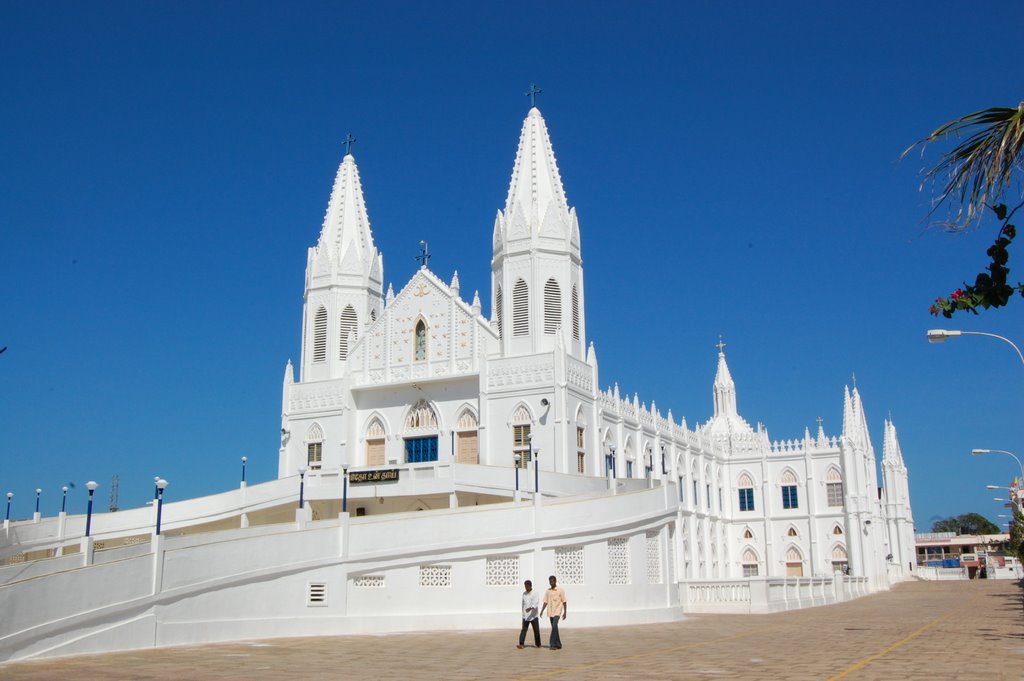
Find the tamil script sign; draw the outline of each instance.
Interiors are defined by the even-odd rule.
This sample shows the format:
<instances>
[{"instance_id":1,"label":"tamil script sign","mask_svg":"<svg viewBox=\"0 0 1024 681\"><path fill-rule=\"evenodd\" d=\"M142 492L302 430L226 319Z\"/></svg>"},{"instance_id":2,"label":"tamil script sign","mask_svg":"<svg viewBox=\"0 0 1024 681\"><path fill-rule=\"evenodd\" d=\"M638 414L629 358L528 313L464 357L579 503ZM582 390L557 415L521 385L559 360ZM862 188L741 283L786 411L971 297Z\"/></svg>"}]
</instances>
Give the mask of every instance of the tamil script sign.
<instances>
[{"instance_id":1,"label":"tamil script sign","mask_svg":"<svg viewBox=\"0 0 1024 681\"><path fill-rule=\"evenodd\" d=\"M353 472L349 473L349 482L352 484L375 483L397 481L399 480L399 469L396 468L392 469L387 469Z\"/></svg>"}]
</instances>

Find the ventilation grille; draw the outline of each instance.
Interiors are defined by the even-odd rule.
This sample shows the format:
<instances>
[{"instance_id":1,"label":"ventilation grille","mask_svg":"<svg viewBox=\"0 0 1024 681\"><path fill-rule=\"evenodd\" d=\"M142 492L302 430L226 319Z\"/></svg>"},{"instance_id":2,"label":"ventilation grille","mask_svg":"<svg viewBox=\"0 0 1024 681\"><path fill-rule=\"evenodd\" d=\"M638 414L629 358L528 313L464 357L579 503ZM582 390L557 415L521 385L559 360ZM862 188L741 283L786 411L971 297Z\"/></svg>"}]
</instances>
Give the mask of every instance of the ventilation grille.
<instances>
[{"instance_id":1,"label":"ventilation grille","mask_svg":"<svg viewBox=\"0 0 1024 681\"><path fill-rule=\"evenodd\" d=\"M496 290L495 299L495 305L496 317L498 325L498 333L499 337L503 337L503 296L501 287L499 285Z\"/></svg>"},{"instance_id":2,"label":"ventilation grille","mask_svg":"<svg viewBox=\"0 0 1024 681\"><path fill-rule=\"evenodd\" d=\"M344 310L340 319L340 326L339 359L343 361L347 359L349 348L357 341L358 328L356 312L350 304Z\"/></svg>"},{"instance_id":3,"label":"ventilation grille","mask_svg":"<svg viewBox=\"0 0 1024 681\"><path fill-rule=\"evenodd\" d=\"M307 606L311 607L326 606L327 602L326 597L326 583L322 582L309 582L307 593Z\"/></svg>"},{"instance_id":4,"label":"ventilation grille","mask_svg":"<svg viewBox=\"0 0 1024 681\"><path fill-rule=\"evenodd\" d=\"M580 319L579 296L577 287L574 285L572 289L571 297L572 313L572 335L575 340L580 340Z\"/></svg>"},{"instance_id":5,"label":"ventilation grille","mask_svg":"<svg viewBox=\"0 0 1024 681\"><path fill-rule=\"evenodd\" d=\"M527 284L521 279L516 282L513 291L513 336L528 336L530 331L529 326L529 293Z\"/></svg>"},{"instance_id":6,"label":"ventilation grille","mask_svg":"<svg viewBox=\"0 0 1024 681\"><path fill-rule=\"evenodd\" d=\"M557 282L553 279L549 279L546 283L544 289L544 333L549 335L555 334L561 325L561 297L560 288Z\"/></svg>"},{"instance_id":7,"label":"ventilation grille","mask_svg":"<svg viewBox=\"0 0 1024 681\"><path fill-rule=\"evenodd\" d=\"M327 336L327 313L326 308L320 307L316 313L314 321L313 362L322 362L326 360Z\"/></svg>"}]
</instances>

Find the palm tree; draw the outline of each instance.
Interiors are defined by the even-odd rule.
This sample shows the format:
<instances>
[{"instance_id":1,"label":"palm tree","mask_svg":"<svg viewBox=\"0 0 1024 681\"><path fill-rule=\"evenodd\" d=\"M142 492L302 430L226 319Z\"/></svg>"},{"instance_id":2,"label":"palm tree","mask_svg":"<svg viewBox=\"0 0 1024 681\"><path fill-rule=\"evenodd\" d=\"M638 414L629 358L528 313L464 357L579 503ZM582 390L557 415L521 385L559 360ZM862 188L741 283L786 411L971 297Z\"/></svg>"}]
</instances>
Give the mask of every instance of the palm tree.
<instances>
[{"instance_id":1,"label":"palm tree","mask_svg":"<svg viewBox=\"0 0 1024 681\"><path fill-rule=\"evenodd\" d=\"M925 172L921 188L945 177L945 185L933 203L930 216L943 204L956 206L955 218L938 223L950 230L963 230L977 224L988 207L1002 224L995 241L986 253L992 259L986 270L978 274L973 285L965 283L947 297L938 297L930 309L931 314L950 318L956 311L967 311L977 314L979 309L1005 306L1015 291L1024 296L1024 283L1007 284L1009 254L1007 249L1016 235L1016 227L1009 222L1014 213L1024 205L1018 186L1017 205L1010 210L1002 200L1024 173L1024 101L1015 108L994 107L971 113L942 125L926 137L914 143L903 152L901 159L919 146L923 152L928 145L937 141L968 136L965 140L942 156L937 164Z\"/></svg>"},{"instance_id":2,"label":"palm tree","mask_svg":"<svg viewBox=\"0 0 1024 681\"><path fill-rule=\"evenodd\" d=\"M901 159L920 146L923 153L926 147L933 142L970 135L967 139L941 157L937 164L925 172L922 186L933 183L939 178L947 177L945 186L933 203L932 214L941 205L951 199L957 204L956 218L951 222L944 223L948 228L963 229L975 223L982 215L986 206L994 207L1006 191L1012 187L1015 177L1024 170L1024 100L1016 108L994 107L971 113L942 125L926 137L914 143L901 154Z\"/></svg>"}]
</instances>

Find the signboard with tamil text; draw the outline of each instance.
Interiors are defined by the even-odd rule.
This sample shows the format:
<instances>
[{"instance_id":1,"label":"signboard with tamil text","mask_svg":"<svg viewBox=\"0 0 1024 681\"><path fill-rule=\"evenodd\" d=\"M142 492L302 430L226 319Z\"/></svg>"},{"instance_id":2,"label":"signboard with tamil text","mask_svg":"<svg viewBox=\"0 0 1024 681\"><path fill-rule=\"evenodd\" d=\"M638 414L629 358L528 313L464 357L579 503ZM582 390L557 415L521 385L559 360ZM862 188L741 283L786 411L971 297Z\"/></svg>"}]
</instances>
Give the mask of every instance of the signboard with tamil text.
<instances>
[{"instance_id":1,"label":"signboard with tamil text","mask_svg":"<svg viewBox=\"0 0 1024 681\"><path fill-rule=\"evenodd\" d=\"M352 484L359 484L389 482L399 481L399 468L385 469L363 471L354 471L349 474L349 482Z\"/></svg>"}]
</instances>

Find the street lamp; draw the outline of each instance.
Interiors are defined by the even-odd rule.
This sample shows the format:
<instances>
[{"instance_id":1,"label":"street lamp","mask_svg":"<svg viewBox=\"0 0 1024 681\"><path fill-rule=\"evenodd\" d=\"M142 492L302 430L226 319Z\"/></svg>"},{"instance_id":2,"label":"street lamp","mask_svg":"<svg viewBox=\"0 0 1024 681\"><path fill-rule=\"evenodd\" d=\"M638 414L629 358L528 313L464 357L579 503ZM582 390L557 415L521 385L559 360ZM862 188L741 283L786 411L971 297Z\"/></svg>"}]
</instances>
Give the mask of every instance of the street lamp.
<instances>
[{"instance_id":1,"label":"street lamp","mask_svg":"<svg viewBox=\"0 0 1024 681\"><path fill-rule=\"evenodd\" d=\"M301 509L304 505L304 476L307 470L307 467L300 467L298 470L300 477L300 483L299 496L298 507Z\"/></svg>"},{"instance_id":2,"label":"street lamp","mask_svg":"<svg viewBox=\"0 0 1024 681\"><path fill-rule=\"evenodd\" d=\"M62 500L61 514L66 512L66 503L68 488L67 486L63 486L62 490L63 495Z\"/></svg>"},{"instance_id":3,"label":"street lamp","mask_svg":"<svg viewBox=\"0 0 1024 681\"><path fill-rule=\"evenodd\" d=\"M348 479L348 468L349 466L347 462L342 462L343 476L343 507L342 509L343 513L347 513L347 501Z\"/></svg>"},{"instance_id":4,"label":"street lamp","mask_svg":"<svg viewBox=\"0 0 1024 681\"><path fill-rule=\"evenodd\" d=\"M7 505L6 516L5 520L8 521L10 520L11 503L14 495L11 491L6 494L7 500Z\"/></svg>"},{"instance_id":5,"label":"street lamp","mask_svg":"<svg viewBox=\"0 0 1024 681\"><path fill-rule=\"evenodd\" d=\"M39 514L40 510L40 502L41 492L42 492L41 488L36 488L35 492L36 492L35 514Z\"/></svg>"},{"instance_id":6,"label":"street lamp","mask_svg":"<svg viewBox=\"0 0 1024 681\"><path fill-rule=\"evenodd\" d=\"M1024 484L1024 465L1018 457L1010 451L998 449L984 449L976 448L971 451L973 456L978 456L990 453L1002 453L1012 457L1018 464L1021 475L1020 479L1022 484Z\"/></svg>"},{"instance_id":7,"label":"street lamp","mask_svg":"<svg viewBox=\"0 0 1024 681\"><path fill-rule=\"evenodd\" d=\"M157 508L156 531L156 535L160 536L161 530L162 509L163 499L163 493L168 484L167 480L160 479L156 482L157 492Z\"/></svg>"},{"instance_id":8,"label":"street lamp","mask_svg":"<svg viewBox=\"0 0 1024 681\"><path fill-rule=\"evenodd\" d=\"M942 343L950 338L954 338L963 335L974 335L992 337L1004 341L1013 347L1021 361L1024 365L1024 356L1018 346L1007 338L999 335L983 332L954 330L936 329L927 330L927 338L930 343Z\"/></svg>"},{"instance_id":9,"label":"street lamp","mask_svg":"<svg viewBox=\"0 0 1024 681\"><path fill-rule=\"evenodd\" d=\"M159 488L158 484L161 478L157 475L158 476L154 476L154 501L158 500L159 494Z\"/></svg>"},{"instance_id":10,"label":"street lamp","mask_svg":"<svg viewBox=\"0 0 1024 681\"><path fill-rule=\"evenodd\" d=\"M88 492L87 516L85 536L89 537L91 533L91 518L92 514L94 493L99 484L94 481L90 481L85 484Z\"/></svg>"},{"instance_id":11,"label":"street lamp","mask_svg":"<svg viewBox=\"0 0 1024 681\"><path fill-rule=\"evenodd\" d=\"M665 446L661 444L661 466L663 475L667 475L668 471L667 469L666 462Z\"/></svg>"},{"instance_id":12,"label":"street lamp","mask_svg":"<svg viewBox=\"0 0 1024 681\"><path fill-rule=\"evenodd\" d=\"M535 474L535 494L539 497L540 492L539 489L539 461L540 449L532 450L532 443L531 445L531 451L533 459Z\"/></svg>"},{"instance_id":13,"label":"street lamp","mask_svg":"<svg viewBox=\"0 0 1024 681\"><path fill-rule=\"evenodd\" d=\"M522 459L522 455L518 453L514 454L515 470L515 490L518 494L519 490L519 471L521 464Z\"/></svg>"},{"instance_id":14,"label":"street lamp","mask_svg":"<svg viewBox=\"0 0 1024 681\"><path fill-rule=\"evenodd\" d=\"M246 482L246 471L247 457L242 455L241 460L242 467L241 472L241 482L244 483Z\"/></svg>"}]
</instances>

